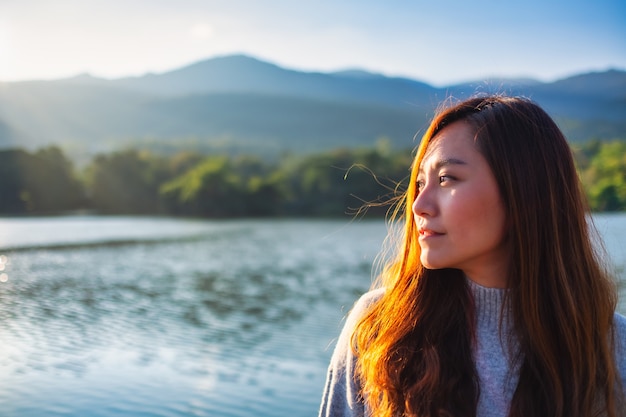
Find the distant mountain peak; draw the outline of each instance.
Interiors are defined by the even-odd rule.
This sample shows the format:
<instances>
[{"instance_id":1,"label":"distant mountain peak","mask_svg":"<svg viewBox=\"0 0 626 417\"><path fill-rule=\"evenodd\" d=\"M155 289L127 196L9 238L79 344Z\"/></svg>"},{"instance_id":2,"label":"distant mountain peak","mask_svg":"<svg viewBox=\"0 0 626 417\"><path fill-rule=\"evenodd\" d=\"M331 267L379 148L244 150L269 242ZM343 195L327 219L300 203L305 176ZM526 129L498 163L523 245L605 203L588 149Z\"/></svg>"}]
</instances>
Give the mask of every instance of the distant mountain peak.
<instances>
[{"instance_id":1,"label":"distant mountain peak","mask_svg":"<svg viewBox=\"0 0 626 417\"><path fill-rule=\"evenodd\" d=\"M261 60L251 56L243 54L235 54L231 55L226 55L211 57L168 72L160 75L191 70L199 68L222 67L235 67L239 68L244 67L250 67L255 68L262 67L280 69L284 69L277 65L266 61Z\"/></svg>"},{"instance_id":2,"label":"distant mountain peak","mask_svg":"<svg viewBox=\"0 0 626 417\"><path fill-rule=\"evenodd\" d=\"M604 138L625 137L624 115L626 111L626 71L616 69L576 75L557 81L544 83L530 79L489 78L455 86L436 87L408 78L388 76L352 67L334 72L310 72L290 69L243 54L212 57L168 72L116 79L97 78L88 73L61 80L2 84L0 99L0 147L19 143L26 147L72 139L78 144L97 148L107 141L124 141L134 138L176 143L180 138L195 137L201 143L218 143L228 137L229 146L253 145L260 149L297 148L320 149L325 146L360 146L372 143L378 137L387 136L396 144L404 144L427 124L427 115L432 114L435 104L448 97L462 98L481 93L503 93L527 96L539 103L565 127L566 136L571 140L583 140L592 137Z\"/></svg>"},{"instance_id":3,"label":"distant mountain peak","mask_svg":"<svg viewBox=\"0 0 626 417\"><path fill-rule=\"evenodd\" d=\"M330 75L345 77L365 79L385 78L385 76L379 73L370 72L368 71L356 68L349 68L351 69L346 69L330 73Z\"/></svg>"},{"instance_id":4,"label":"distant mountain peak","mask_svg":"<svg viewBox=\"0 0 626 417\"><path fill-rule=\"evenodd\" d=\"M97 78L98 77L94 77L91 73L87 72L84 72L72 77L68 78L68 80L92 80Z\"/></svg>"},{"instance_id":5,"label":"distant mountain peak","mask_svg":"<svg viewBox=\"0 0 626 417\"><path fill-rule=\"evenodd\" d=\"M489 77L484 79L470 81L457 84L448 87L473 86L503 87L529 87L544 84L540 81L532 78L518 77L520 78L493 77Z\"/></svg>"}]
</instances>

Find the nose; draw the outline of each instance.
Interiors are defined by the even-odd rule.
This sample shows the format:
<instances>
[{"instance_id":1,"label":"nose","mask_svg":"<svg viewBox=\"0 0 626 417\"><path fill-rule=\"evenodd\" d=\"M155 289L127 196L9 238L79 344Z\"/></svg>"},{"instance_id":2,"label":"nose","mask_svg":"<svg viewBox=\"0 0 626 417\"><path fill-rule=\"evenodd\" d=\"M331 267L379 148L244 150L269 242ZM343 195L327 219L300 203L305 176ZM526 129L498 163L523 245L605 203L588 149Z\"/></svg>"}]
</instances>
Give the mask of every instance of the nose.
<instances>
[{"instance_id":1,"label":"nose","mask_svg":"<svg viewBox=\"0 0 626 417\"><path fill-rule=\"evenodd\" d=\"M425 186L418 193L412 205L412 211L415 216L421 217L425 217L432 216L436 215L436 206L433 194L429 186Z\"/></svg>"}]
</instances>

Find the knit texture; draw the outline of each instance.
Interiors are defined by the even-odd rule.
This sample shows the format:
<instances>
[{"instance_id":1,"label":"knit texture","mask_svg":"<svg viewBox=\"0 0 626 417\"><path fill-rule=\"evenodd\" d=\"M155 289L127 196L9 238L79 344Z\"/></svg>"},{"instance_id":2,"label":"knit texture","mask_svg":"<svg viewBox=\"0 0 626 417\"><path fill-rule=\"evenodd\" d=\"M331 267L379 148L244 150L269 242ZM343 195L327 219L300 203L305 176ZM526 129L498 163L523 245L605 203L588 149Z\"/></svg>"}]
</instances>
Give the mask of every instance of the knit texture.
<instances>
[{"instance_id":1,"label":"knit texture","mask_svg":"<svg viewBox=\"0 0 626 417\"><path fill-rule=\"evenodd\" d=\"M509 341L507 337L510 333L511 325L508 313L503 316L502 325L500 321L503 302L506 290L494 288L485 288L468 280L471 292L474 298L476 310L476 344L473 348L473 354L480 385L480 395L477 410L477 416L488 417L506 416L517 384L517 372L510 367L517 346L513 344L515 340Z\"/></svg>"},{"instance_id":2,"label":"knit texture","mask_svg":"<svg viewBox=\"0 0 626 417\"><path fill-rule=\"evenodd\" d=\"M511 325L506 310L501 322L502 305L506 289L485 288L469 280L469 286L476 305L476 344L473 350L480 386L480 394L477 410L477 417L507 417L510 404L518 379L517 369L512 367L512 357L517 347L514 340L509 340ZM373 303L380 298L384 290L378 289L367 293L360 298L348 316L333 353L329 367L319 414L320 417L359 417L372 416L366 408L360 394L360 386L354 372L356 359L350 346L350 341L355 325ZM626 387L626 317L615 313L615 355L623 386Z\"/></svg>"}]
</instances>

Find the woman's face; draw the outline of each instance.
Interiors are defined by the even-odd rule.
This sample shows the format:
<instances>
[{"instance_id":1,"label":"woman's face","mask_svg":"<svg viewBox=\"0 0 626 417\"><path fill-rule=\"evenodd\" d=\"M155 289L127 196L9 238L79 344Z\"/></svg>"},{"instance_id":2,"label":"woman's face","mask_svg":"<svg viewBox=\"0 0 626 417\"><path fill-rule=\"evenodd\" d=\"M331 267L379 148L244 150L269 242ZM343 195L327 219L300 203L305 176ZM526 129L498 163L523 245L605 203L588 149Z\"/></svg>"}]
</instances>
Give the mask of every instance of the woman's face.
<instances>
[{"instance_id":1,"label":"woman's face","mask_svg":"<svg viewBox=\"0 0 626 417\"><path fill-rule=\"evenodd\" d=\"M458 121L444 128L433 138L420 165L417 179L418 193L412 207L419 234L419 242L421 249L421 262L428 269L454 268L461 269L471 280L488 287L504 287L506 283L510 251L506 241L506 215L495 178L487 162L474 143L474 132L468 123Z\"/></svg>"}]
</instances>

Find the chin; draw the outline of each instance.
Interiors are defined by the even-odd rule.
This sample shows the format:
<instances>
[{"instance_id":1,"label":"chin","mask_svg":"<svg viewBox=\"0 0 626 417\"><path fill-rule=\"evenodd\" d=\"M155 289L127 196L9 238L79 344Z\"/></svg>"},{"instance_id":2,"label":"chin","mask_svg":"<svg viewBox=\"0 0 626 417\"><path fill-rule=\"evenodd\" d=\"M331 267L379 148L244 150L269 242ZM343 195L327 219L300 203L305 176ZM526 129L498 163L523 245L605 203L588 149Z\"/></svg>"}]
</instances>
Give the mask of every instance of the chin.
<instances>
[{"instance_id":1,"label":"chin","mask_svg":"<svg viewBox=\"0 0 626 417\"><path fill-rule=\"evenodd\" d=\"M440 261L434 260L427 257L421 257L420 261L425 268L433 270L434 269L439 269L450 268L451 266L447 263Z\"/></svg>"}]
</instances>

